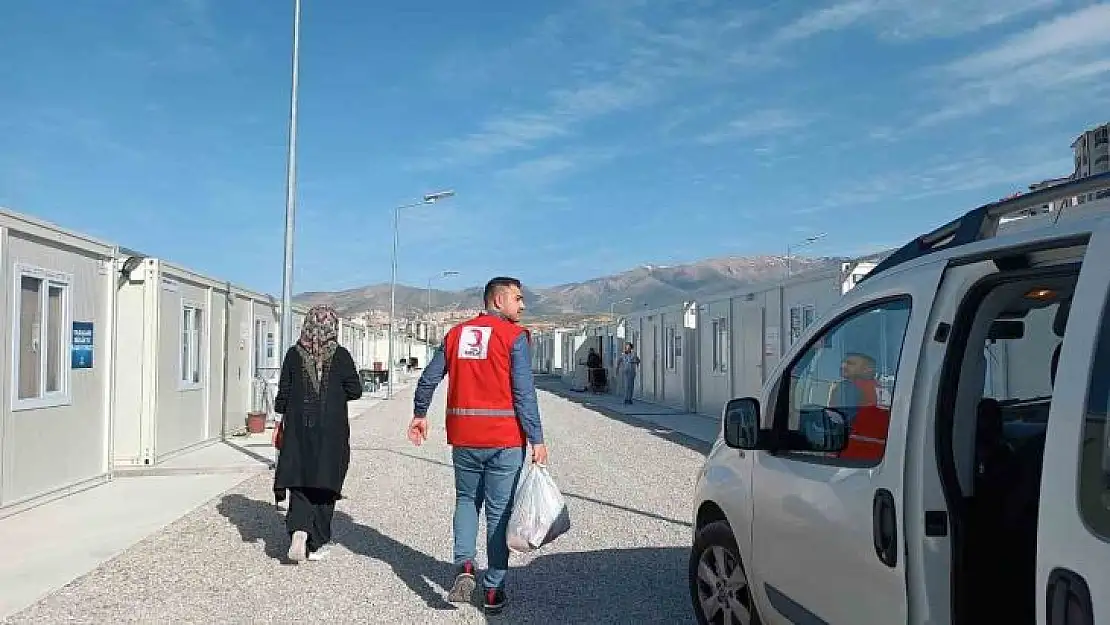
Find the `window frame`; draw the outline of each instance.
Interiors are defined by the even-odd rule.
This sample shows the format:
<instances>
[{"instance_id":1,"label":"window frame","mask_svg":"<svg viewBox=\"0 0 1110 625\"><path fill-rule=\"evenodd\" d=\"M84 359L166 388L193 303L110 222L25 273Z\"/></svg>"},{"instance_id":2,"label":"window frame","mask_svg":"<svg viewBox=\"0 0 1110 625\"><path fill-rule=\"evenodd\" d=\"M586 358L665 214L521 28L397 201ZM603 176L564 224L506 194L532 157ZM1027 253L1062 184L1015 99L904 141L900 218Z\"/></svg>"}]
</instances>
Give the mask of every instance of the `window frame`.
<instances>
[{"instance_id":1,"label":"window frame","mask_svg":"<svg viewBox=\"0 0 1110 625\"><path fill-rule=\"evenodd\" d=\"M72 368L70 364L72 349L72 291L74 282L72 274L16 262L13 268L11 333L12 362L11 381L11 411L18 411L60 407L72 405ZM34 397L19 398L19 378L21 357L20 340L22 300L22 280L26 277L40 280L42 288L39 293L42 320L39 331L40 350L38 395ZM49 340L49 291L52 286L61 288L62 294L58 368L59 391L46 392Z\"/></svg>"},{"instance_id":2,"label":"window frame","mask_svg":"<svg viewBox=\"0 0 1110 625\"><path fill-rule=\"evenodd\" d=\"M206 360L206 338L207 317L204 305L197 301L182 298L177 317L178 321L178 331L177 335L179 342L177 365L179 370L177 379L179 391L190 391L203 389L206 383L205 366ZM185 311L192 311L193 328L191 334L186 334L185 321ZM198 380L193 382L191 375L196 371ZM197 315L199 312L199 329ZM195 351L189 348L196 347Z\"/></svg>"},{"instance_id":3,"label":"window frame","mask_svg":"<svg viewBox=\"0 0 1110 625\"><path fill-rule=\"evenodd\" d=\"M729 374L730 368L730 358L731 344L730 325L726 315L712 317L710 326L711 332L711 374L717 376L725 376Z\"/></svg>"},{"instance_id":4,"label":"window frame","mask_svg":"<svg viewBox=\"0 0 1110 625\"><path fill-rule=\"evenodd\" d=\"M676 327L672 325L668 325L665 330L666 342L666 369L673 372L677 369L677 345L676 341L677 331Z\"/></svg>"},{"instance_id":5,"label":"window frame","mask_svg":"<svg viewBox=\"0 0 1110 625\"><path fill-rule=\"evenodd\" d=\"M908 292L869 300L855 305L825 322L793 355L788 365L781 369L771 396L774 405L768 406L768 412L771 416L770 428L778 440L786 440L786 435L789 430L790 390L790 374L815 344L824 340L833 329L842 326L846 321L891 303L906 302L908 314L906 328L903 333L897 364L900 369L914 310L913 296ZM774 452L784 459L812 464L850 468L869 469L880 466L886 459L885 448L883 457L874 462L847 460L831 455L820 455L785 449ZM891 398L895 397L900 376L896 372L895 382L889 392Z\"/></svg>"},{"instance_id":6,"label":"window frame","mask_svg":"<svg viewBox=\"0 0 1110 625\"><path fill-rule=\"evenodd\" d=\"M810 326L816 321L816 306L812 303L796 303L790 306L788 317L790 336L790 345L796 343Z\"/></svg>"},{"instance_id":7,"label":"window frame","mask_svg":"<svg viewBox=\"0 0 1110 625\"><path fill-rule=\"evenodd\" d=\"M1091 523L1084 505L1083 495L1086 478L1097 478L1110 479L1110 474L1104 470L1101 475L1087 476L1084 472L1086 447L1085 442L1088 437L1088 426L1092 420L1093 410L1101 408L1102 418L1102 445L1097 446L1102 452L1102 456L1097 459L1098 465L1102 467L1110 451L1105 446L1107 431L1110 427L1110 382L1106 381L1107 370L1099 368L1110 366L1110 314L1110 293L1107 293L1103 303L1099 325L1087 381L1087 388L1084 395L1083 418L1078 445L1075 488L1076 507L1079 520L1092 536L1105 543L1110 543L1110 527L1097 528ZM1101 384L1096 381L1099 372L1103 372ZM1102 393L1101 400L1096 395L1096 390Z\"/></svg>"}]
</instances>

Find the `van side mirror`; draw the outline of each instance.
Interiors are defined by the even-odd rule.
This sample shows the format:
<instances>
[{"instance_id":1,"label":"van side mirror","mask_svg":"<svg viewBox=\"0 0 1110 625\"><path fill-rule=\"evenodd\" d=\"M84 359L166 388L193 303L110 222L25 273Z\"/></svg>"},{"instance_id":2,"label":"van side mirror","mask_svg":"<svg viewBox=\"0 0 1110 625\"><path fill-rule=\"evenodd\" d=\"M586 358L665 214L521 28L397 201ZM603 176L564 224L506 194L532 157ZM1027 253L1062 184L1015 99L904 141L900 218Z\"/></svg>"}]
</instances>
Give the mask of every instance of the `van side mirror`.
<instances>
[{"instance_id":1,"label":"van side mirror","mask_svg":"<svg viewBox=\"0 0 1110 625\"><path fill-rule=\"evenodd\" d=\"M799 422L799 436L795 436L790 446L797 451L805 451L831 453L837 453L842 451L847 447L850 430L847 417L840 411L834 408L814 405L802 406Z\"/></svg>"},{"instance_id":2,"label":"van side mirror","mask_svg":"<svg viewBox=\"0 0 1110 625\"><path fill-rule=\"evenodd\" d=\"M725 444L732 448L746 450L754 450L767 449L770 436L770 430L760 430L760 405L757 399L750 397L731 399L725 406L722 417Z\"/></svg>"}]
</instances>

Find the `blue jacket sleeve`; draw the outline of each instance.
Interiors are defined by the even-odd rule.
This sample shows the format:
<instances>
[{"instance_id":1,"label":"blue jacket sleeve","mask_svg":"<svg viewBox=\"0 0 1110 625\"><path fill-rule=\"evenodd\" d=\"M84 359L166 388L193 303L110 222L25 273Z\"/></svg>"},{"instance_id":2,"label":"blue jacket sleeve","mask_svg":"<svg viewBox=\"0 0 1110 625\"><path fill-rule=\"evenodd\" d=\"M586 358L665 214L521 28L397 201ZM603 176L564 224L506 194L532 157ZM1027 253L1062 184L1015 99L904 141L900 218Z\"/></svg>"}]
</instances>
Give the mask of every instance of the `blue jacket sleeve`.
<instances>
[{"instance_id":1,"label":"blue jacket sleeve","mask_svg":"<svg viewBox=\"0 0 1110 625\"><path fill-rule=\"evenodd\" d=\"M432 359L425 368L417 383L414 395L414 403L413 416L425 417L434 395L435 390L446 374L446 362L441 345L434 353Z\"/></svg>"},{"instance_id":2,"label":"blue jacket sleeve","mask_svg":"<svg viewBox=\"0 0 1110 625\"><path fill-rule=\"evenodd\" d=\"M531 365L530 347L527 334L523 332L513 344L511 351L511 378L514 409L522 424L529 443L535 445L544 443L543 433Z\"/></svg>"}]
</instances>

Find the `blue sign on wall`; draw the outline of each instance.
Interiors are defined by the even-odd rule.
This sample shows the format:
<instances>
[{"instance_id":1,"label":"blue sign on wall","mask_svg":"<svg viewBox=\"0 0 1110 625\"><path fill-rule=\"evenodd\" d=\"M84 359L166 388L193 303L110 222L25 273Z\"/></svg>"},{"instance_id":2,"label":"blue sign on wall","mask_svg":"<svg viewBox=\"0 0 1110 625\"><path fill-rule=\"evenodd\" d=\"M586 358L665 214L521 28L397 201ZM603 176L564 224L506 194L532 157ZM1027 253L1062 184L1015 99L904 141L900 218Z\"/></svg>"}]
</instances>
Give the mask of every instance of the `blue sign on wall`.
<instances>
[{"instance_id":1,"label":"blue sign on wall","mask_svg":"<svg viewBox=\"0 0 1110 625\"><path fill-rule=\"evenodd\" d=\"M94 331L94 324L90 322L73 322L72 327L71 354L71 369L88 369L93 367Z\"/></svg>"}]
</instances>

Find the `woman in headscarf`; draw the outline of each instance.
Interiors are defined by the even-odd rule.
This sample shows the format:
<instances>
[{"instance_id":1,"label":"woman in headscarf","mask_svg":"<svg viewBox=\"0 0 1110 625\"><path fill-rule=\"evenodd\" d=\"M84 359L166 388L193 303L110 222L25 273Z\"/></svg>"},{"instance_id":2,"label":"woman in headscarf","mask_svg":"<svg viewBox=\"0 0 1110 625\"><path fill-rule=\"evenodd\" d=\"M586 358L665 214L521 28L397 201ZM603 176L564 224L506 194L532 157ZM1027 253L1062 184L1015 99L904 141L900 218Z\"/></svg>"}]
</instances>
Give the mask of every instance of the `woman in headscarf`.
<instances>
[{"instance_id":1,"label":"woman in headscarf","mask_svg":"<svg viewBox=\"0 0 1110 625\"><path fill-rule=\"evenodd\" d=\"M285 354L274 409L283 416L281 449L275 474L274 491L289 489L289 503L285 523L292 539L287 556L295 562L323 557L321 549L331 539L331 525L336 501L342 498L342 490L350 460L349 427L347 402L361 397L362 385L350 352L338 344L338 314L329 306L315 306L307 312L299 341Z\"/></svg>"}]
</instances>

